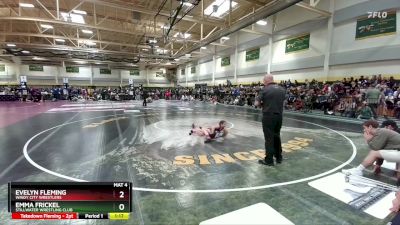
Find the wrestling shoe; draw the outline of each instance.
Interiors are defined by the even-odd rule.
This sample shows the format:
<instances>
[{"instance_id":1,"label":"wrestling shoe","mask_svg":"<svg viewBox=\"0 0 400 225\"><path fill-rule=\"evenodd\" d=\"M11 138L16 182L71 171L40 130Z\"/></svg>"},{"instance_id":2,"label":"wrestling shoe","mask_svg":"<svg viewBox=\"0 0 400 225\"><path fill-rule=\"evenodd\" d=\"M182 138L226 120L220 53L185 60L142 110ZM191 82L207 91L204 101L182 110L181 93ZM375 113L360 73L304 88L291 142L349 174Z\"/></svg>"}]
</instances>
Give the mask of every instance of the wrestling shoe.
<instances>
[{"instance_id":1,"label":"wrestling shoe","mask_svg":"<svg viewBox=\"0 0 400 225\"><path fill-rule=\"evenodd\" d=\"M346 175L352 175L361 176L363 175L362 171L357 168L353 168L349 169L342 169L342 173L344 173Z\"/></svg>"},{"instance_id":2,"label":"wrestling shoe","mask_svg":"<svg viewBox=\"0 0 400 225\"><path fill-rule=\"evenodd\" d=\"M210 143L212 140L211 139L207 139L203 142L206 143Z\"/></svg>"}]
</instances>

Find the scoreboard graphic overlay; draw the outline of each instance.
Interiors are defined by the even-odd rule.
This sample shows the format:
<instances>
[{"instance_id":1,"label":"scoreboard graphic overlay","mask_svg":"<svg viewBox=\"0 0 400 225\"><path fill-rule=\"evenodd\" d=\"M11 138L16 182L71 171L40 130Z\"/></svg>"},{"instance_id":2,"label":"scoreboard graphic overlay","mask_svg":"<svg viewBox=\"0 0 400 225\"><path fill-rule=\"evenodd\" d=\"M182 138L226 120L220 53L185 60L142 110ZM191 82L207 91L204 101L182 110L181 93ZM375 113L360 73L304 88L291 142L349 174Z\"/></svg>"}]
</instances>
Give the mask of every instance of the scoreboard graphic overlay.
<instances>
[{"instance_id":1,"label":"scoreboard graphic overlay","mask_svg":"<svg viewBox=\"0 0 400 225\"><path fill-rule=\"evenodd\" d=\"M34 182L10 182L8 185L8 211L12 213L12 219L42 220L51 219L55 220L60 219L109 219L122 220L129 219L129 215L132 210L132 183L128 182L87 182L83 183L63 182L36 183Z\"/></svg>"}]
</instances>

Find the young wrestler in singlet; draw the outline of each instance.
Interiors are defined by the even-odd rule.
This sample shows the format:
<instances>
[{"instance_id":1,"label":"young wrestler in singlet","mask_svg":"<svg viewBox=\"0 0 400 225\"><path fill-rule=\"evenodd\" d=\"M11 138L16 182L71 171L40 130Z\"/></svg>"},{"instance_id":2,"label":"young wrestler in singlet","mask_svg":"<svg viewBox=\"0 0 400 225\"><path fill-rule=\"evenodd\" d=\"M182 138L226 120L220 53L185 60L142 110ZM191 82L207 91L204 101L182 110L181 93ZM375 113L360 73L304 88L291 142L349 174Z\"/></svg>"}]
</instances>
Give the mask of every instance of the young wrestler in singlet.
<instances>
[{"instance_id":1,"label":"young wrestler in singlet","mask_svg":"<svg viewBox=\"0 0 400 225\"><path fill-rule=\"evenodd\" d=\"M228 132L226 128L226 121L222 120L217 124L219 125L205 128L200 127L196 127L195 124L192 124L192 128L189 134L190 135L204 136L206 138L205 143L210 142L210 141L219 137L224 137L226 136Z\"/></svg>"}]
</instances>

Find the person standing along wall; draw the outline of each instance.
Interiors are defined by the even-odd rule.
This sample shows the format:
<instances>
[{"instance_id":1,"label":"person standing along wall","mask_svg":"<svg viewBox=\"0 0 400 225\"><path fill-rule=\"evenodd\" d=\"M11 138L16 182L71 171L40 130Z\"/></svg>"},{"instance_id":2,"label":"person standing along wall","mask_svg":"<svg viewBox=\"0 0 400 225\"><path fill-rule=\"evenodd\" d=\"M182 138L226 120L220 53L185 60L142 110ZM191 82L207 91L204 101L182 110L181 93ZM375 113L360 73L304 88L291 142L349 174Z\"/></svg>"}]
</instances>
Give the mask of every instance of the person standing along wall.
<instances>
[{"instance_id":1,"label":"person standing along wall","mask_svg":"<svg viewBox=\"0 0 400 225\"><path fill-rule=\"evenodd\" d=\"M377 111L379 100L380 100L381 92L371 84L371 85L366 92L366 100L373 113L374 120L375 119L377 119Z\"/></svg>"},{"instance_id":2,"label":"person standing along wall","mask_svg":"<svg viewBox=\"0 0 400 225\"><path fill-rule=\"evenodd\" d=\"M257 99L256 98L255 106L262 106L262 111L263 115L262 122L263 130L265 141L265 145L266 155L264 160L259 160L259 163L265 165L270 166L274 166L274 156L278 164L282 163L282 149L281 144L280 131L282 126L283 112L283 105L285 98L285 94L286 92L284 88L273 82L273 76L270 74L266 74L264 78L263 82L265 86L261 91Z\"/></svg>"},{"instance_id":3,"label":"person standing along wall","mask_svg":"<svg viewBox=\"0 0 400 225\"><path fill-rule=\"evenodd\" d=\"M145 106L147 106L147 102L148 94L146 90L143 90L143 96L142 94L143 100L143 106L147 107Z\"/></svg>"}]
</instances>

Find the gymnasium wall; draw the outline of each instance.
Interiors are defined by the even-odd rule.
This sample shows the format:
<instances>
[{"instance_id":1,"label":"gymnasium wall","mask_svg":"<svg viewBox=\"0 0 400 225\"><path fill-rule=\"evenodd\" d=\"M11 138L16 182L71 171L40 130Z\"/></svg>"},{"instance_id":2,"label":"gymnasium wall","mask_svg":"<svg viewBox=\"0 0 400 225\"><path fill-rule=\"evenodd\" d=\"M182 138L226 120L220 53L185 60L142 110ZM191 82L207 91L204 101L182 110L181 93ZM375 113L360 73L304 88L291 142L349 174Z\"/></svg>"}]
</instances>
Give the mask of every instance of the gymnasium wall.
<instances>
[{"instance_id":1,"label":"gymnasium wall","mask_svg":"<svg viewBox=\"0 0 400 225\"><path fill-rule=\"evenodd\" d=\"M394 76L400 80L400 0L321 0L316 7L325 10L333 9L333 15L330 20L318 18L318 14L306 10L298 6L293 6L275 15L276 25L272 36L272 23L273 17L268 18L268 26L253 25L246 28L265 33L258 34L240 31L230 35L230 39L223 43L234 47L209 45L205 51L213 53L214 57L209 55L204 58L182 65L178 68L177 73L180 85L191 85L197 82L202 83L214 84L225 83L228 78L233 83L248 83L261 81L263 75L269 71L276 75L278 81L288 79L302 81L306 79L334 80L349 76L381 74L385 76ZM117 87L121 83L126 85L131 77L137 83L155 86L169 86L174 85L161 76L155 76L161 69L140 69L140 76L131 76L127 70L112 70L112 75L99 74L99 68L81 67L79 73L66 73L65 68L53 66L44 66L44 72L33 72L29 70L27 65L6 64L5 72L0 72L0 83L18 83L19 74L28 76L29 83L62 84L62 77L68 77L71 84L90 85L108 84ZM383 11L396 9L397 25L397 33L389 35L356 40L355 36L357 19L366 16L368 11ZM285 53L286 40L310 32L310 49L293 53ZM245 51L260 48L260 59L245 62ZM230 56L230 65L221 67L221 58ZM191 73L191 67L195 67L197 72ZM181 74L181 68L185 68L185 75ZM333 30L327 30L330 24Z\"/></svg>"},{"instance_id":2,"label":"gymnasium wall","mask_svg":"<svg viewBox=\"0 0 400 225\"><path fill-rule=\"evenodd\" d=\"M362 75L367 76L375 75L377 74L381 74L385 77L393 76L400 80L400 60L390 60L386 61L362 63L344 65L334 66L331 67L329 72L330 72L329 80L334 80L341 79L343 76L348 77L352 76L354 77L358 77Z\"/></svg>"},{"instance_id":3,"label":"gymnasium wall","mask_svg":"<svg viewBox=\"0 0 400 225\"><path fill-rule=\"evenodd\" d=\"M20 65L8 63L5 66L5 71L0 71L0 84L19 84L19 76L27 76L28 84L33 85L61 85L63 82L63 78L68 78L70 85L89 86L93 85L96 86L113 86L128 85L130 77L134 80L134 83L142 84L145 86L159 86L165 87L174 86L163 76L157 76L156 72L161 72L165 75L165 69L150 69L140 70L139 76L132 76L128 70L111 70L111 74L100 74L100 67L80 66L78 73L67 73L65 67L51 66L43 66L43 71L30 71L28 65ZM0 65L4 65L1 61Z\"/></svg>"},{"instance_id":4,"label":"gymnasium wall","mask_svg":"<svg viewBox=\"0 0 400 225\"><path fill-rule=\"evenodd\" d=\"M7 84L14 83L16 79L16 69L14 65L9 63L4 63L0 62L0 65L4 65L4 71L0 71L0 84Z\"/></svg>"},{"instance_id":5,"label":"gymnasium wall","mask_svg":"<svg viewBox=\"0 0 400 225\"><path fill-rule=\"evenodd\" d=\"M349 7L350 6L351 6L361 3L369 1L367 0L335 0L335 10L338 10Z\"/></svg>"},{"instance_id":6,"label":"gymnasium wall","mask_svg":"<svg viewBox=\"0 0 400 225\"><path fill-rule=\"evenodd\" d=\"M126 70L121 70L121 75L122 85L127 84L129 83L129 79L133 79L134 81L134 83L141 83L146 84L147 82L147 71L145 70L140 70L139 72L139 76L136 76L130 75L130 71Z\"/></svg>"},{"instance_id":7,"label":"gymnasium wall","mask_svg":"<svg viewBox=\"0 0 400 225\"><path fill-rule=\"evenodd\" d=\"M211 62L210 60L206 60L205 62L198 65L199 70L198 71L198 79L201 84L203 81L207 81L212 79L214 67L214 60L213 62L211 58Z\"/></svg>"},{"instance_id":8,"label":"gymnasium wall","mask_svg":"<svg viewBox=\"0 0 400 225\"><path fill-rule=\"evenodd\" d=\"M187 77L187 81L190 82L197 82L198 66L196 62L194 62L192 63L187 65L185 72L185 73ZM192 73L192 68L196 68L195 69L194 73Z\"/></svg>"},{"instance_id":9,"label":"gymnasium wall","mask_svg":"<svg viewBox=\"0 0 400 225\"><path fill-rule=\"evenodd\" d=\"M278 31L294 27L295 26L300 23L314 19L316 19L319 15L320 14L313 13L305 9L298 6L294 6L287 8L287 9L276 14L276 26L275 31ZM321 0L316 7L317 8L328 11L329 9L329 0ZM310 1L304 1L305 3Z\"/></svg>"},{"instance_id":10,"label":"gymnasium wall","mask_svg":"<svg viewBox=\"0 0 400 225\"><path fill-rule=\"evenodd\" d=\"M400 4L399 0L321 0L317 7L327 11L331 8L335 9L332 20L315 18L318 16L297 6L293 6L286 10L276 15L276 26L273 36L272 53L269 60L269 41L270 35L266 34L262 36L246 33L241 31L231 36L230 43L234 43L235 35L239 35L238 41L237 45L238 53L237 62L235 62L235 47L222 51L230 54L231 66L221 67L221 52L217 52L215 61L207 62L207 66L215 64L215 71L200 70L199 76L210 74L215 76L201 82L214 82L212 81L225 82L228 77L234 83L245 83L258 82L268 70L269 62L271 71L278 81L288 79L302 81L306 79L331 80L341 79L348 76L353 76L381 74L385 76L394 76L400 80L400 53ZM396 9L397 23L397 33L385 36L372 37L364 39L356 40L355 36L357 19L366 16L368 11L383 11ZM310 49L293 53L285 53L286 40L310 32ZM260 56L258 60L248 62L244 61L245 51L260 46ZM329 36L328 23L332 24L332 36ZM236 63L236 80L235 78L235 65ZM324 68L325 58L327 62ZM200 68L206 67L200 64ZM207 67L212 69L212 65Z\"/></svg>"}]
</instances>

